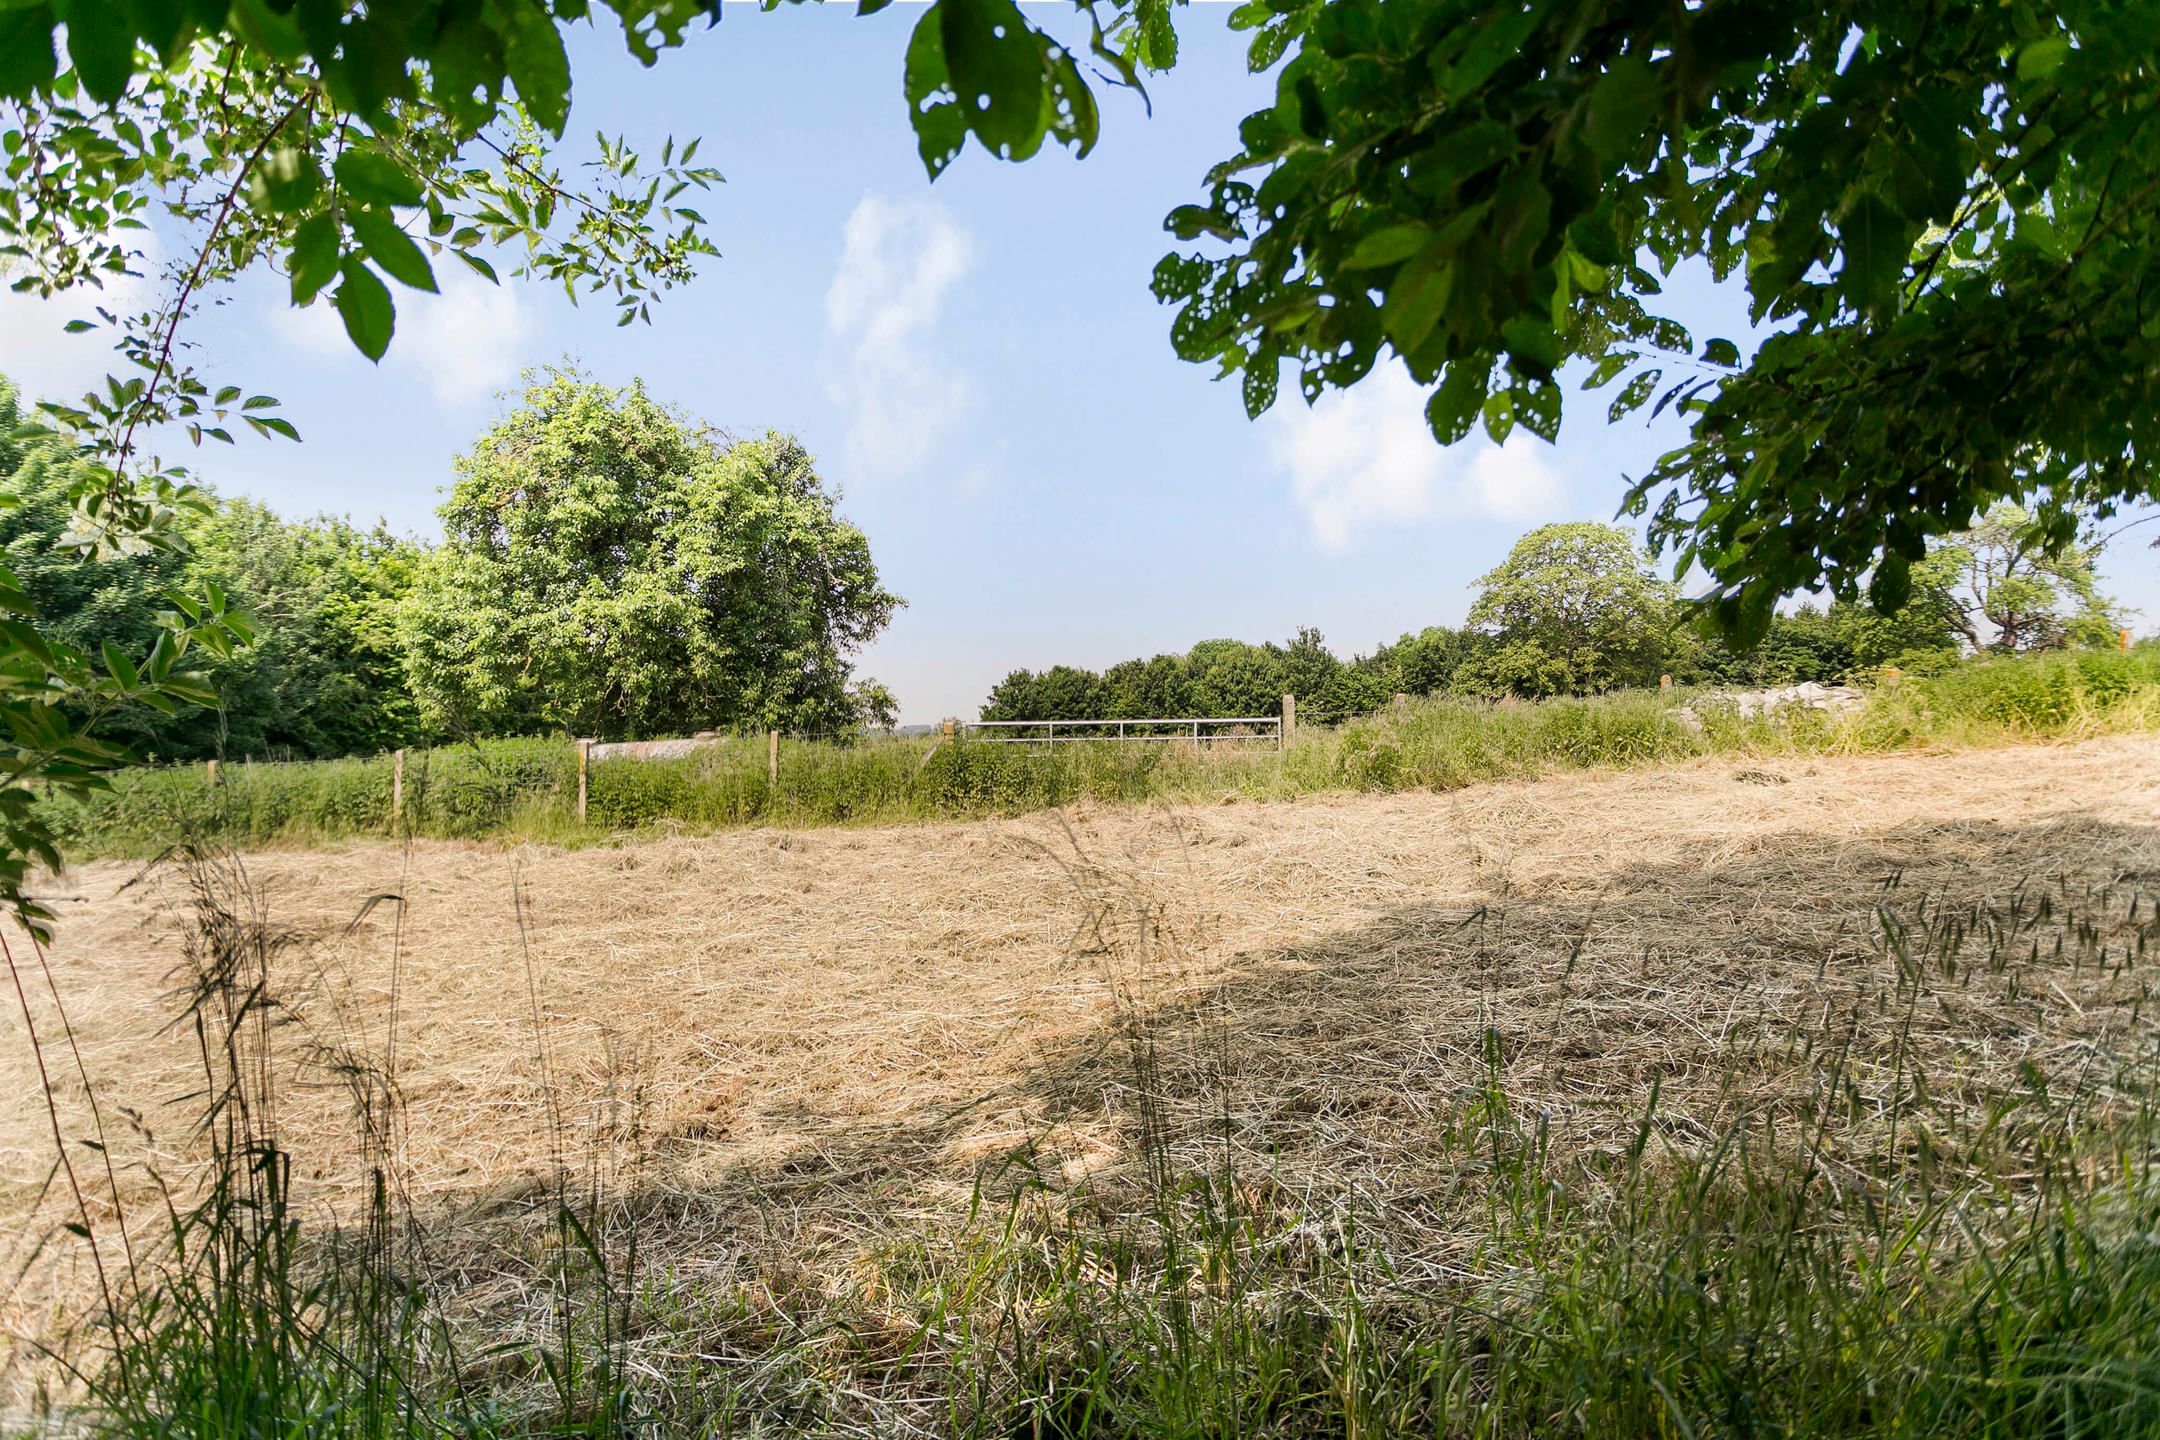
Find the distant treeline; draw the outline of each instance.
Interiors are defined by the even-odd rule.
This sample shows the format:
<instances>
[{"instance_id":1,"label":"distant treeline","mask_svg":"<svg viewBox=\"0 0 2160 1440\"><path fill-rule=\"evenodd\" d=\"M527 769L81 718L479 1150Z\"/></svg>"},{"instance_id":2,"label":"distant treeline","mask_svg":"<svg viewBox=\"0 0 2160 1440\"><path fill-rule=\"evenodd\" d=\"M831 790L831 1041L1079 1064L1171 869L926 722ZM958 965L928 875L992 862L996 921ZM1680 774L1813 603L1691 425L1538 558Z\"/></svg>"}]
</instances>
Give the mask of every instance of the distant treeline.
<instances>
[{"instance_id":1,"label":"distant treeline","mask_svg":"<svg viewBox=\"0 0 2160 1440\"><path fill-rule=\"evenodd\" d=\"M1303 718L1323 719L1375 711L1397 696L1547 694L1534 686L1510 684L1500 665L1505 647L1492 634L1433 625L1346 661L1333 653L1317 628L1302 628L1288 643L1253 643L1224 639L1201 641L1186 652L1124 661L1100 672L1061 664L1039 672L1017 669L996 685L980 714L983 720L1120 719L1273 715L1284 694L1295 695ZM1655 684L1666 673L1682 684L1783 685L1809 680L1833 684L1857 672L1900 661L1907 670L1930 670L1956 658L1953 643L1916 647L1902 642L1912 638L1858 606L1809 607L1778 616L1761 644L1745 652L1683 630L1674 633L1663 653L1641 655L1642 664L1620 667L1600 690Z\"/></svg>"},{"instance_id":2,"label":"distant treeline","mask_svg":"<svg viewBox=\"0 0 2160 1440\"><path fill-rule=\"evenodd\" d=\"M1804 604L1778 615L1751 646L1728 643L1693 624L1672 584L1658 576L1633 538L1615 527L1593 524L1552 525L1526 535L1503 564L1485 577L1462 629L1434 625L1346 661L1329 649L1318 629L1304 628L1284 644L1208 639L1183 653L1128 660L1100 672L1069 665L1013 672L995 686L980 713L988 721L1274 715L1284 694L1296 696L1301 717L1325 719L1374 711L1399 694L1548 697L1656 685L1664 674L1685 685L1777 686L1809 681L1832 683L1891 664L1910 672L1939 671L1969 652L2021 653L2110 643L2118 617L2092 584L2091 549L2036 559L2024 538L2024 516L2001 510L1967 534L1940 542L1914 570L1914 595L1902 609L1887 616L1862 603Z\"/></svg>"}]
</instances>

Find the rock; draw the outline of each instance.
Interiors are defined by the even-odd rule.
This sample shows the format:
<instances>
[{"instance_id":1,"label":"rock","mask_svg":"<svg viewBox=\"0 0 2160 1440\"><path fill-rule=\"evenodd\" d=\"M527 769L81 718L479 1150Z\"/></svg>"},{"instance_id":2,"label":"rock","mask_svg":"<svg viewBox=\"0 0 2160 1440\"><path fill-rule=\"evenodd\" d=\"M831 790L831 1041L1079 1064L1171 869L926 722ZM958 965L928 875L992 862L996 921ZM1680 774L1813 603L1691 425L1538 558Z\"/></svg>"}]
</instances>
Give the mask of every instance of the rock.
<instances>
[{"instance_id":1,"label":"rock","mask_svg":"<svg viewBox=\"0 0 2160 1440\"><path fill-rule=\"evenodd\" d=\"M1690 729L1700 731L1704 726L1698 708L1731 706L1740 718L1756 718L1774 715L1782 711L1803 709L1840 714L1863 708L1867 697L1854 687L1840 685L1828 686L1810 681L1788 686L1751 691L1729 692L1710 696L1678 711L1677 718Z\"/></svg>"}]
</instances>

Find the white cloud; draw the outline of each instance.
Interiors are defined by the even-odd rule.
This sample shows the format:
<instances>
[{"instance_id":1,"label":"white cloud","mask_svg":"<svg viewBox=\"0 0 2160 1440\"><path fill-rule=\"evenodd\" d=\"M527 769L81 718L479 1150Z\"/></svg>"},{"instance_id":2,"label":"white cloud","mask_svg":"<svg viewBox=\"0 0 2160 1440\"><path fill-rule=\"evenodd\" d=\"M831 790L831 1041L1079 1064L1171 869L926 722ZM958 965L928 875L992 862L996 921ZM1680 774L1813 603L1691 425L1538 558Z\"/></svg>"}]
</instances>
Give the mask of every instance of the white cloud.
<instances>
[{"instance_id":1,"label":"white cloud","mask_svg":"<svg viewBox=\"0 0 2160 1440\"><path fill-rule=\"evenodd\" d=\"M865 193L846 222L843 254L825 298L827 333L835 349L827 389L847 416L846 454L852 473L875 479L901 477L918 467L967 410L972 396L965 378L935 348L937 324L947 295L973 266L972 239L943 207L927 199L893 200Z\"/></svg>"},{"instance_id":2,"label":"white cloud","mask_svg":"<svg viewBox=\"0 0 2160 1440\"><path fill-rule=\"evenodd\" d=\"M383 366L416 374L428 385L439 407L448 412L464 411L510 383L517 376L535 325L513 281L492 286L446 256L434 266L441 293L433 295L399 287L394 292L397 314L395 332ZM295 349L323 358L348 358L357 365L366 363L344 332L342 321L326 297L303 309L275 305L270 316L270 328Z\"/></svg>"},{"instance_id":3,"label":"white cloud","mask_svg":"<svg viewBox=\"0 0 2160 1440\"><path fill-rule=\"evenodd\" d=\"M1350 390L1329 392L1310 408L1286 403L1265 421L1267 447L1277 467L1289 476L1293 498L1305 517L1314 543L1326 553L1345 554L1372 530L1451 517L1492 518L1524 523L1552 517L1564 503L1564 484L1543 441L1518 429L1505 446L1495 446L1478 431L1452 448L1437 444L1424 418L1425 394L1400 365L1390 360Z\"/></svg>"},{"instance_id":4,"label":"white cloud","mask_svg":"<svg viewBox=\"0 0 2160 1440\"><path fill-rule=\"evenodd\" d=\"M73 319L94 319L99 307L122 317L150 309L157 299L155 237L146 232L129 234L129 245L147 252L134 263L141 276L105 276L101 288L84 285L48 299L7 289L17 276L0 265L0 372L16 383L28 397L73 402L92 389L101 389L106 373L126 374L134 371L111 348L119 332L100 323L96 330L72 335L63 328Z\"/></svg>"}]
</instances>

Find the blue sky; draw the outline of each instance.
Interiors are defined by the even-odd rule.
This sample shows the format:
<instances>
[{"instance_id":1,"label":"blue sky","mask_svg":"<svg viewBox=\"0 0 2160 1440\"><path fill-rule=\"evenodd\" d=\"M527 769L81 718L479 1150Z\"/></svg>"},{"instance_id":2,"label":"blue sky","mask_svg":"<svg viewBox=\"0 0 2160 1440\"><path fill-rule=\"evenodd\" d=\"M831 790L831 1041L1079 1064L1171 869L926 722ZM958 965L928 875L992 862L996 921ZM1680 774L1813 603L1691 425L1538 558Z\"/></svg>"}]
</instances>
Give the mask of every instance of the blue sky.
<instances>
[{"instance_id":1,"label":"blue sky","mask_svg":"<svg viewBox=\"0 0 2160 1440\"><path fill-rule=\"evenodd\" d=\"M933 186L916 158L899 83L913 5L858 20L846 7L729 5L723 23L645 71L603 30L575 39L572 135L617 131L656 151L663 135L696 136L728 181L701 205L722 253L641 325L617 330L609 307L571 308L557 290L449 277L442 298L401 294L398 339L379 368L351 351L326 308L291 313L274 278L245 287L195 323L205 373L281 396L305 444L245 443L187 457L210 482L297 513L328 511L427 535L452 461L499 412L522 367L570 358L609 384L640 377L665 401L740 433L777 426L805 439L906 607L861 665L896 691L909 722L970 714L1005 671L1063 661L1100 665L1220 636L1278 640L1312 623L1344 654L1465 614L1473 583L1534 523L1611 517L1626 483L1678 437L1672 424L1604 423L1604 396L1580 396L1555 447L1521 434L1503 450L1479 435L1443 451L1424 432L1416 388L1393 366L1310 412L1291 393L1260 423L1247 422L1235 388L1175 359L1147 278L1169 245L1161 217L1198 195L1206 167L1232 150L1236 121L1266 99L1218 5L1185 11L1180 66L1151 83L1152 118L1135 95L1102 88L1103 139L1084 162L1052 150L1021 166L1000 164L973 148ZM103 371L97 349L54 333L63 314L10 297L0 303L0 369L47 390ZM1683 276L1671 310L1701 336L1744 333L1742 297ZM2110 557L2112 590L2160 615L2155 552L2138 546Z\"/></svg>"}]
</instances>

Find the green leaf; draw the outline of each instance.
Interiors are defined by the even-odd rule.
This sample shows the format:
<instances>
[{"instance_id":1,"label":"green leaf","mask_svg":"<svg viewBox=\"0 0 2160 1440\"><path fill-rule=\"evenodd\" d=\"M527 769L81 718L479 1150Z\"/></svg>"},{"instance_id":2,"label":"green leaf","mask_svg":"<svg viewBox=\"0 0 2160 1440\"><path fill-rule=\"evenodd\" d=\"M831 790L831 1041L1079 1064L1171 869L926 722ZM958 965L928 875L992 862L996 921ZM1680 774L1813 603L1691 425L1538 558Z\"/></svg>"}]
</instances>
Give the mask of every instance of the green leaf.
<instances>
[{"instance_id":1,"label":"green leaf","mask_svg":"<svg viewBox=\"0 0 2160 1440\"><path fill-rule=\"evenodd\" d=\"M288 65L297 64L307 54L307 42L300 32L294 5L285 0L232 0L227 10L235 30L240 36L278 62Z\"/></svg>"},{"instance_id":2,"label":"green leaf","mask_svg":"<svg viewBox=\"0 0 2160 1440\"><path fill-rule=\"evenodd\" d=\"M1453 282L1453 268L1444 262L1446 247L1435 245L1402 269L1395 278L1381 312L1382 325L1397 352L1407 357L1418 350L1447 306Z\"/></svg>"},{"instance_id":3,"label":"green leaf","mask_svg":"<svg viewBox=\"0 0 2160 1440\"><path fill-rule=\"evenodd\" d=\"M133 663L114 642L107 640L101 643L102 656L109 674L125 688L132 690L139 684L139 676Z\"/></svg>"},{"instance_id":4,"label":"green leaf","mask_svg":"<svg viewBox=\"0 0 2160 1440\"><path fill-rule=\"evenodd\" d=\"M923 13L912 33L904 68L905 93L921 159L933 180L958 156L967 135L967 121L951 88L945 61L939 5L933 4Z\"/></svg>"},{"instance_id":5,"label":"green leaf","mask_svg":"<svg viewBox=\"0 0 2160 1440\"><path fill-rule=\"evenodd\" d=\"M58 69L54 38L56 19L48 5L36 4L20 8L0 8L0 95L23 100L55 79Z\"/></svg>"},{"instance_id":6,"label":"green leaf","mask_svg":"<svg viewBox=\"0 0 2160 1440\"><path fill-rule=\"evenodd\" d=\"M20 620L0 618L0 657L12 651L29 656L43 666L52 667L56 662L55 654L42 635L32 626Z\"/></svg>"},{"instance_id":7,"label":"green leaf","mask_svg":"<svg viewBox=\"0 0 2160 1440\"><path fill-rule=\"evenodd\" d=\"M1633 152L1656 117L1665 90L1653 66L1637 55L1626 55L1615 61L1592 88L1584 131L1594 152L1609 161Z\"/></svg>"},{"instance_id":8,"label":"green leaf","mask_svg":"<svg viewBox=\"0 0 2160 1440\"><path fill-rule=\"evenodd\" d=\"M1609 407L1607 419L1611 422L1616 422L1648 401L1654 392L1662 373L1660 369L1653 368L1639 373L1630 379Z\"/></svg>"},{"instance_id":9,"label":"green leaf","mask_svg":"<svg viewBox=\"0 0 2160 1440\"><path fill-rule=\"evenodd\" d=\"M336 274L339 261L339 229L336 221L328 212L308 216L295 230L288 259L292 301L296 305L307 305Z\"/></svg>"},{"instance_id":10,"label":"green leaf","mask_svg":"<svg viewBox=\"0 0 2160 1440\"><path fill-rule=\"evenodd\" d=\"M1510 389L1492 393L1486 400L1483 407L1483 417L1487 433L1495 444L1504 444L1516 422L1514 394Z\"/></svg>"},{"instance_id":11,"label":"green leaf","mask_svg":"<svg viewBox=\"0 0 2160 1440\"><path fill-rule=\"evenodd\" d=\"M1524 427L1548 443L1556 441L1562 417L1562 393L1556 384L1542 380L1515 388L1515 415Z\"/></svg>"},{"instance_id":12,"label":"green leaf","mask_svg":"<svg viewBox=\"0 0 2160 1440\"><path fill-rule=\"evenodd\" d=\"M1278 392L1281 360L1278 354L1265 351L1247 363L1242 384L1242 397L1248 419L1255 419L1272 407Z\"/></svg>"},{"instance_id":13,"label":"green leaf","mask_svg":"<svg viewBox=\"0 0 2160 1440\"><path fill-rule=\"evenodd\" d=\"M1901 277L1910 254L1915 227L1876 194L1863 194L1838 225L1844 259L1840 277L1848 299L1859 308L1872 308L1886 303Z\"/></svg>"},{"instance_id":14,"label":"green leaf","mask_svg":"<svg viewBox=\"0 0 2160 1440\"><path fill-rule=\"evenodd\" d=\"M1043 59L1046 77L1043 98L1045 131L1073 148L1076 157L1085 157L1092 149L1099 135L1099 111L1093 95L1071 53L1063 51L1045 36L1038 34L1034 37Z\"/></svg>"},{"instance_id":15,"label":"green leaf","mask_svg":"<svg viewBox=\"0 0 2160 1440\"><path fill-rule=\"evenodd\" d=\"M1459 96L1480 86L1508 60L1520 54L1524 43L1543 16L1543 7L1518 5L1492 7L1486 12L1491 17L1477 23L1462 56L1441 80L1442 89Z\"/></svg>"},{"instance_id":16,"label":"green leaf","mask_svg":"<svg viewBox=\"0 0 2160 1440\"><path fill-rule=\"evenodd\" d=\"M1741 361L1737 345L1728 339L1714 338L1706 342L1702 358L1709 363L1729 367L1737 367Z\"/></svg>"},{"instance_id":17,"label":"green leaf","mask_svg":"<svg viewBox=\"0 0 2160 1440\"><path fill-rule=\"evenodd\" d=\"M1027 156L1039 148L1044 132L1044 77L1041 53L1032 30L1013 0L938 0L932 10L939 15L945 66L965 123L993 153L1013 157Z\"/></svg>"},{"instance_id":18,"label":"green leaf","mask_svg":"<svg viewBox=\"0 0 2160 1440\"><path fill-rule=\"evenodd\" d=\"M348 216L354 236L367 256L386 273L409 287L432 293L438 289L428 258L417 243L407 236L386 212L370 209L352 211Z\"/></svg>"},{"instance_id":19,"label":"green leaf","mask_svg":"<svg viewBox=\"0 0 2160 1440\"><path fill-rule=\"evenodd\" d=\"M1347 270L1378 268L1398 263L1417 253L1432 240L1434 232L1422 225L1406 224L1383 227L1361 238L1343 265Z\"/></svg>"},{"instance_id":20,"label":"green leaf","mask_svg":"<svg viewBox=\"0 0 2160 1440\"><path fill-rule=\"evenodd\" d=\"M1435 438L1443 444L1453 444L1467 436L1485 400L1492 367L1491 357L1480 355L1450 361L1441 384L1428 401L1426 417Z\"/></svg>"},{"instance_id":21,"label":"green leaf","mask_svg":"<svg viewBox=\"0 0 2160 1440\"><path fill-rule=\"evenodd\" d=\"M1225 216L1214 206L1184 205L1174 208L1164 222L1165 229L1182 241L1191 241L1204 234L1232 242L1242 238L1242 230L1235 220Z\"/></svg>"},{"instance_id":22,"label":"green leaf","mask_svg":"<svg viewBox=\"0 0 2160 1440\"><path fill-rule=\"evenodd\" d=\"M69 57L80 80L93 99L108 105L120 100L134 72L136 29L132 22L132 7L105 0L70 0L64 9Z\"/></svg>"},{"instance_id":23,"label":"green leaf","mask_svg":"<svg viewBox=\"0 0 2160 1440\"><path fill-rule=\"evenodd\" d=\"M253 179L258 182L254 196L262 206L278 214L290 214L307 209L320 193L323 177L319 166L312 153L292 148L275 150L258 162Z\"/></svg>"},{"instance_id":24,"label":"green leaf","mask_svg":"<svg viewBox=\"0 0 2160 1440\"><path fill-rule=\"evenodd\" d=\"M1605 354L1599 358L1590 375L1585 378L1581 388L1585 390L1597 389L1608 383L1638 357L1634 351L1616 350Z\"/></svg>"},{"instance_id":25,"label":"green leaf","mask_svg":"<svg viewBox=\"0 0 2160 1440\"><path fill-rule=\"evenodd\" d=\"M858 0L858 7L856 13L859 18L874 15L891 4L893 0ZM684 158L686 164L690 156L687 151Z\"/></svg>"},{"instance_id":26,"label":"green leaf","mask_svg":"<svg viewBox=\"0 0 2160 1440\"><path fill-rule=\"evenodd\" d=\"M1510 358L1518 370L1539 379L1549 379L1561 360L1559 339L1543 316L1524 314L1512 318L1503 325L1502 332Z\"/></svg>"},{"instance_id":27,"label":"green leaf","mask_svg":"<svg viewBox=\"0 0 2160 1440\"><path fill-rule=\"evenodd\" d=\"M1496 235L1503 258L1508 265L1520 268L1529 266L1550 225L1552 197L1545 187L1525 173L1508 182L1495 194L1493 215Z\"/></svg>"},{"instance_id":28,"label":"green leaf","mask_svg":"<svg viewBox=\"0 0 2160 1440\"><path fill-rule=\"evenodd\" d=\"M523 106L535 122L558 139L564 132L570 109L571 74L568 56L554 16L535 0L498 0L505 62Z\"/></svg>"},{"instance_id":29,"label":"green leaf","mask_svg":"<svg viewBox=\"0 0 2160 1440\"><path fill-rule=\"evenodd\" d=\"M218 702L218 695L213 685L200 672L189 672L170 677L162 687L163 693L175 699L200 706L215 706Z\"/></svg>"},{"instance_id":30,"label":"green leaf","mask_svg":"<svg viewBox=\"0 0 2160 1440\"><path fill-rule=\"evenodd\" d=\"M342 281L332 299L344 321L346 330L356 347L372 361L379 361L386 351L394 329L394 306L388 290L357 255L348 255L341 264Z\"/></svg>"},{"instance_id":31,"label":"green leaf","mask_svg":"<svg viewBox=\"0 0 2160 1440\"><path fill-rule=\"evenodd\" d=\"M2019 53L2016 64L2017 78L2021 81L2040 79L2050 75L2064 63L2071 51L2070 36L2063 34L2056 34L2038 40L2024 47Z\"/></svg>"},{"instance_id":32,"label":"green leaf","mask_svg":"<svg viewBox=\"0 0 2160 1440\"><path fill-rule=\"evenodd\" d=\"M408 207L420 204L424 193L420 182L396 160L380 149L361 145L346 150L334 163L334 173L339 184L351 197L365 205L388 207Z\"/></svg>"}]
</instances>

